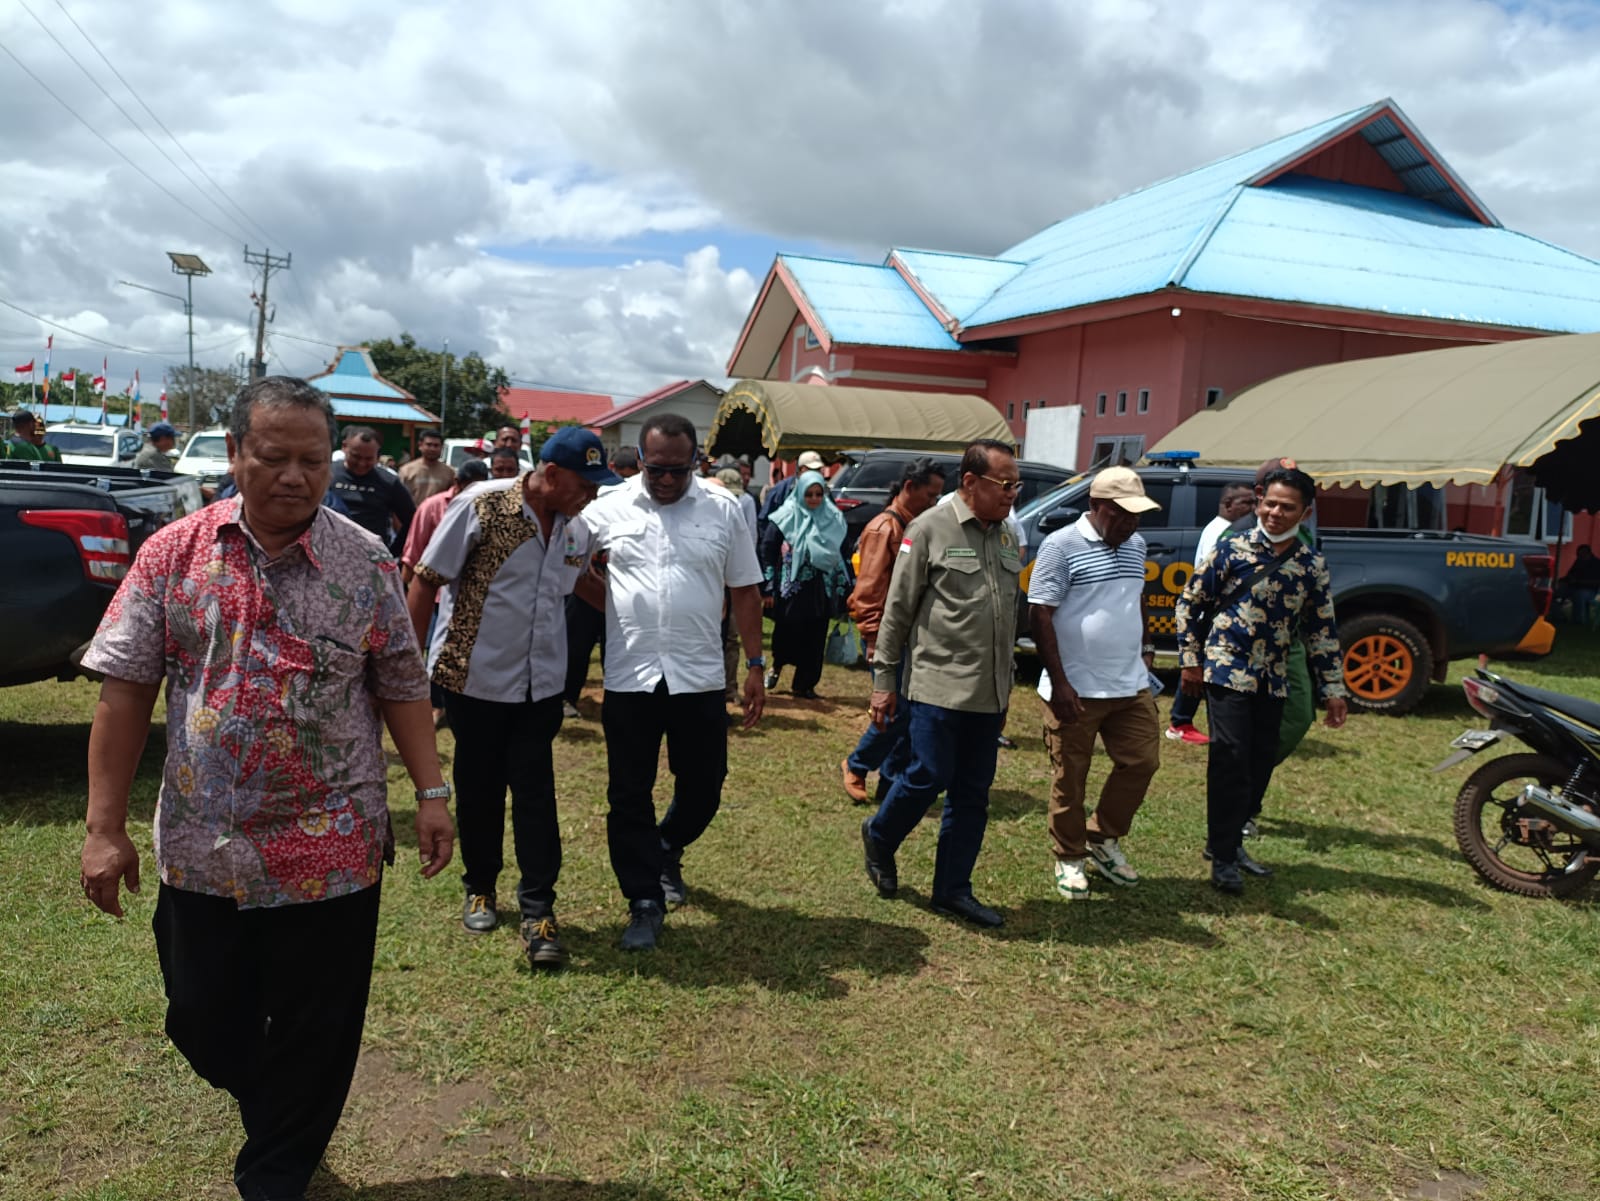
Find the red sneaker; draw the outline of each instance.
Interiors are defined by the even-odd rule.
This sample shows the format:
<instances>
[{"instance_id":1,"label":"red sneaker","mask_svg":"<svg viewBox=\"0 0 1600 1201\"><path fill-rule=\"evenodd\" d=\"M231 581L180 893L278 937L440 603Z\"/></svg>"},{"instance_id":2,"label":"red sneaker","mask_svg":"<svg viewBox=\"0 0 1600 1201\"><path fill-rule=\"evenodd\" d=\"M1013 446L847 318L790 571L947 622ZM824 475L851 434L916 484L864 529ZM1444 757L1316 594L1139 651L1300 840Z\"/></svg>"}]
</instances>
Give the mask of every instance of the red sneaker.
<instances>
[{"instance_id":1,"label":"red sneaker","mask_svg":"<svg viewBox=\"0 0 1600 1201\"><path fill-rule=\"evenodd\" d=\"M1210 741L1209 737L1197 729L1193 724L1186 723L1170 726L1165 732L1166 739L1196 745L1208 745Z\"/></svg>"}]
</instances>

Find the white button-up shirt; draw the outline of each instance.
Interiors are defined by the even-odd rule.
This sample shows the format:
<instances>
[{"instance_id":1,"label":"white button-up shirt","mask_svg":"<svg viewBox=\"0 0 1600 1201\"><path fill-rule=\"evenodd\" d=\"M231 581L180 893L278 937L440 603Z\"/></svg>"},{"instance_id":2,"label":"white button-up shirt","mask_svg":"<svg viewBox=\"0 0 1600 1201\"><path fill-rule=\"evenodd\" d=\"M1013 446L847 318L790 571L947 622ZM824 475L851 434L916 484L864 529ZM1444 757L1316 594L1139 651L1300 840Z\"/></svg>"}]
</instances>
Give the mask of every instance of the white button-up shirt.
<instances>
[{"instance_id":1,"label":"white button-up shirt","mask_svg":"<svg viewBox=\"0 0 1600 1201\"><path fill-rule=\"evenodd\" d=\"M583 520L593 533L596 550L607 552L607 600L604 686L610 692L649 692L665 679L669 693L722 692L725 686L721 631L724 589L758 584L763 578L746 522L733 495L693 479L679 501L663 507L650 497L641 474L587 506Z\"/></svg>"},{"instance_id":2,"label":"white button-up shirt","mask_svg":"<svg viewBox=\"0 0 1600 1201\"><path fill-rule=\"evenodd\" d=\"M416 565L416 576L443 589L428 664L433 680L442 688L478 699L509 703L550 698L563 691L566 665L565 599L588 564L591 538L583 519L554 516L548 542L543 538L537 518L523 497L523 477L478 485L454 500Z\"/></svg>"}]
</instances>

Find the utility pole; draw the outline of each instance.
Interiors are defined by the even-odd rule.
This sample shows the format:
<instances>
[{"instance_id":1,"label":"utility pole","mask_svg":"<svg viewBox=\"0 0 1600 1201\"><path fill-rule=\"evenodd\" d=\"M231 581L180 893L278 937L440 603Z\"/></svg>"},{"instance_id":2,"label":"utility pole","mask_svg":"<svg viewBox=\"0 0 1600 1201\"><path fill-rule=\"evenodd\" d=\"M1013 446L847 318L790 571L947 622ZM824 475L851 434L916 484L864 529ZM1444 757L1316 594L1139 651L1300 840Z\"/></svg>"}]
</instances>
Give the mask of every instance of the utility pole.
<instances>
[{"instance_id":1,"label":"utility pole","mask_svg":"<svg viewBox=\"0 0 1600 1201\"><path fill-rule=\"evenodd\" d=\"M441 358L440 405L440 421L441 437L445 428L446 406L446 388L448 368L448 338L444 338L443 343L443 352Z\"/></svg>"},{"instance_id":2,"label":"utility pole","mask_svg":"<svg viewBox=\"0 0 1600 1201\"><path fill-rule=\"evenodd\" d=\"M253 382L265 376L264 346L266 325L271 319L268 308L268 287L273 271L290 268L292 255L274 256L269 249L259 253L252 253L246 245L243 257L248 264L261 267L262 277L260 291L252 296L257 308L257 325L255 357L251 364L250 377Z\"/></svg>"}]
</instances>

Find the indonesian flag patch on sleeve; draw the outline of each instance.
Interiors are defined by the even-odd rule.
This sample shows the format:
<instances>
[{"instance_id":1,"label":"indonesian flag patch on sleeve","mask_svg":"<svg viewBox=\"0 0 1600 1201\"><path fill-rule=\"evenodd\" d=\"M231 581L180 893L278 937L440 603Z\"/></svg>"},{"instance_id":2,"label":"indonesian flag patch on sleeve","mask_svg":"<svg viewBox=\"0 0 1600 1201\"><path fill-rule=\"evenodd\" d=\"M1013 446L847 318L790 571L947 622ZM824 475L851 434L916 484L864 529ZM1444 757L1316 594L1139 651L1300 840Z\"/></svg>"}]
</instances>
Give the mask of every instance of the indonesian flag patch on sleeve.
<instances>
[{"instance_id":1,"label":"indonesian flag patch on sleeve","mask_svg":"<svg viewBox=\"0 0 1600 1201\"><path fill-rule=\"evenodd\" d=\"M911 537L907 536L901 542L898 553L902 554L907 553L912 549L913 541Z\"/></svg>"}]
</instances>

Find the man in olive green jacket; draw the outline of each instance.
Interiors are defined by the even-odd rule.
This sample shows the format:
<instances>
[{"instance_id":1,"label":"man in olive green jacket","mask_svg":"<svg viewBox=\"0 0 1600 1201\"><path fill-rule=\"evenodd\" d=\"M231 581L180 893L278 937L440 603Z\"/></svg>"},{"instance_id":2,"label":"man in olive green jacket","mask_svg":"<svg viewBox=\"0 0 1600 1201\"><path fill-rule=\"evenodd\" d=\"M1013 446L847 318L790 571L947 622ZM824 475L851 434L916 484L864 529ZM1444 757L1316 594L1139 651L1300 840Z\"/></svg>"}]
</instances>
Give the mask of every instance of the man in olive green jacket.
<instances>
[{"instance_id":1,"label":"man in olive green jacket","mask_svg":"<svg viewBox=\"0 0 1600 1201\"><path fill-rule=\"evenodd\" d=\"M893 718L897 704L910 704L911 762L862 828L867 874L882 896L891 897L899 888L894 853L942 791L946 796L931 891L934 910L992 928L1004 924L1001 915L974 898L971 877L986 829L989 797L1010 690L1021 559L1017 538L1005 522L1021 483L1013 449L998 441L982 440L969 446L962 461L959 493L955 498L922 514L907 528L898 553L875 647L871 719L880 729ZM904 661L903 681L897 696L895 674Z\"/></svg>"}]
</instances>

